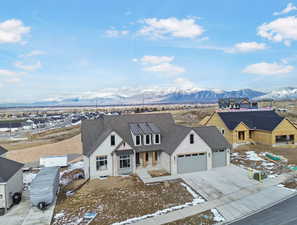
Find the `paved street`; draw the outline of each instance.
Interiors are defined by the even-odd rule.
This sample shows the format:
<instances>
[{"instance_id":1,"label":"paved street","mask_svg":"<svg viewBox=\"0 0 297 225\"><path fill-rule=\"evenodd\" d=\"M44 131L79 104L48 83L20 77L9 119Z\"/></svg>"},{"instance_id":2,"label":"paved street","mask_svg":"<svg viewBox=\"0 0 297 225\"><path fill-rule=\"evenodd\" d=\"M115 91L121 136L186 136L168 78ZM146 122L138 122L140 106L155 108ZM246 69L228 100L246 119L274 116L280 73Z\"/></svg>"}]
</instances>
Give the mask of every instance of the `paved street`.
<instances>
[{"instance_id":1,"label":"paved street","mask_svg":"<svg viewBox=\"0 0 297 225\"><path fill-rule=\"evenodd\" d=\"M258 213L246 218L246 219L230 224L231 225L296 225L297 223L297 196L295 196L274 206Z\"/></svg>"}]
</instances>

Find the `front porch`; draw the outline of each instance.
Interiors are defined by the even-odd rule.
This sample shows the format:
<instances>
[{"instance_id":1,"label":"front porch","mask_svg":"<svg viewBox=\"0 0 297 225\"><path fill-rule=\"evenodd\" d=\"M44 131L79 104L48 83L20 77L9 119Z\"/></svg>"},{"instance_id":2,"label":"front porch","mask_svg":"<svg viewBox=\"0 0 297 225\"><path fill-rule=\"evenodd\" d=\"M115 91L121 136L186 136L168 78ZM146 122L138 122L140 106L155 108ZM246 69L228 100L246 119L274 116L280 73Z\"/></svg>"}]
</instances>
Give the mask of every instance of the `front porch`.
<instances>
[{"instance_id":1,"label":"front porch","mask_svg":"<svg viewBox=\"0 0 297 225\"><path fill-rule=\"evenodd\" d=\"M156 166L160 165L160 151L151 151L147 152L136 152L135 156L136 158L136 168L149 168L158 167Z\"/></svg>"}]
</instances>

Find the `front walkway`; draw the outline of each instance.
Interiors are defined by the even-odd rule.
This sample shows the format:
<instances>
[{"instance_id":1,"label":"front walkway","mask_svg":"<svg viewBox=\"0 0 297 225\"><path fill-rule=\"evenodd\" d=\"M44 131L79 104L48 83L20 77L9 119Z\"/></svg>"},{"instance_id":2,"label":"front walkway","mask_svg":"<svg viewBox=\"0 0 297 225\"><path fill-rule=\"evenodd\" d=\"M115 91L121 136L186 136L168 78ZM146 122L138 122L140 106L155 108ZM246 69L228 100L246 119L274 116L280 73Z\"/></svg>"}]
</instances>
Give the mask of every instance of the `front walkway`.
<instances>
[{"instance_id":1,"label":"front walkway","mask_svg":"<svg viewBox=\"0 0 297 225\"><path fill-rule=\"evenodd\" d=\"M217 208L221 214L225 217L226 221L224 222L232 221L254 213L265 208L273 205L297 194L291 190L281 187L276 186L297 174L296 172L281 175L275 178L266 179L263 184L247 178L247 171L234 166L229 167L194 173L180 176L185 177L185 181L187 180L193 182L188 184L205 197L209 201L198 205L192 206L152 218L137 222L136 225L148 225L152 224L159 225L164 224L195 215L214 208ZM225 171L224 175L220 174L224 169ZM217 178L208 177L211 175ZM212 174L218 171L218 174Z\"/></svg>"}]
</instances>

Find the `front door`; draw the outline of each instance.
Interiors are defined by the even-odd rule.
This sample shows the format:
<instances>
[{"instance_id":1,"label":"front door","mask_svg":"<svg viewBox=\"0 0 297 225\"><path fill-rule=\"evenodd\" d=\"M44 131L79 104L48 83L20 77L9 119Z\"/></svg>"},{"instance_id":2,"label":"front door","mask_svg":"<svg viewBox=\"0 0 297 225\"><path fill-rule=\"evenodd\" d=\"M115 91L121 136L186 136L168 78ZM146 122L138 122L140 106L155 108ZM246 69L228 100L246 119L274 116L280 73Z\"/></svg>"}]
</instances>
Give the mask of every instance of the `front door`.
<instances>
[{"instance_id":1,"label":"front door","mask_svg":"<svg viewBox=\"0 0 297 225\"><path fill-rule=\"evenodd\" d=\"M140 157L138 151L136 154L136 166L139 166L140 164Z\"/></svg>"}]
</instances>

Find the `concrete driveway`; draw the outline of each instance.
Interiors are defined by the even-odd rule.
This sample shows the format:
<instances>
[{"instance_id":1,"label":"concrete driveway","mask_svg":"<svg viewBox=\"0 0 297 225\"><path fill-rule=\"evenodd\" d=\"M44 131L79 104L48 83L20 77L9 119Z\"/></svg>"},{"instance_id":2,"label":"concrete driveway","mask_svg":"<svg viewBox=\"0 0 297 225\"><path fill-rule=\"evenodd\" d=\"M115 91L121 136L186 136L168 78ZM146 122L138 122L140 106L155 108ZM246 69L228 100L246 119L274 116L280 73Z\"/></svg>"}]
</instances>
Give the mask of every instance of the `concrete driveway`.
<instances>
[{"instance_id":1,"label":"concrete driveway","mask_svg":"<svg viewBox=\"0 0 297 225\"><path fill-rule=\"evenodd\" d=\"M187 184L191 186L194 190L203 196L206 200L210 201L223 198L230 199L217 207L217 209L228 222L256 212L257 211L272 205L294 194L291 190L281 187L275 185L269 186L261 191L257 189L261 183L253 179L248 179L248 171L242 168L233 165L225 167L212 169L212 170L200 172L185 174L181 176ZM249 193L238 197L243 191ZM264 183L270 182L270 179L266 179Z\"/></svg>"},{"instance_id":2,"label":"concrete driveway","mask_svg":"<svg viewBox=\"0 0 297 225\"><path fill-rule=\"evenodd\" d=\"M216 168L206 171L184 174L180 177L189 185L207 200L212 200L217 199L229 194L234 193L244 188L258 184L260 183L255 180L248 178L248 173L245 169L232 165L229 166Z\"/></svg>"},{"instance_id":3,"label":"concrete driveway","mask_svg":"<svg viewBox=\"0 0 297 225\"><path fill-rule=\"evenodd\" d=\"M56 204L52 204L48 209L43 212L36 208L37 207L32 207L31 204L29 197L29 193L27 191L23 193L23 198L20 204L14 206L10 209L8 211L4 216L0 216L1 225L3 224L8 225L50 225L53 214L54 209Z\"/></svg>"}]
</instances>

